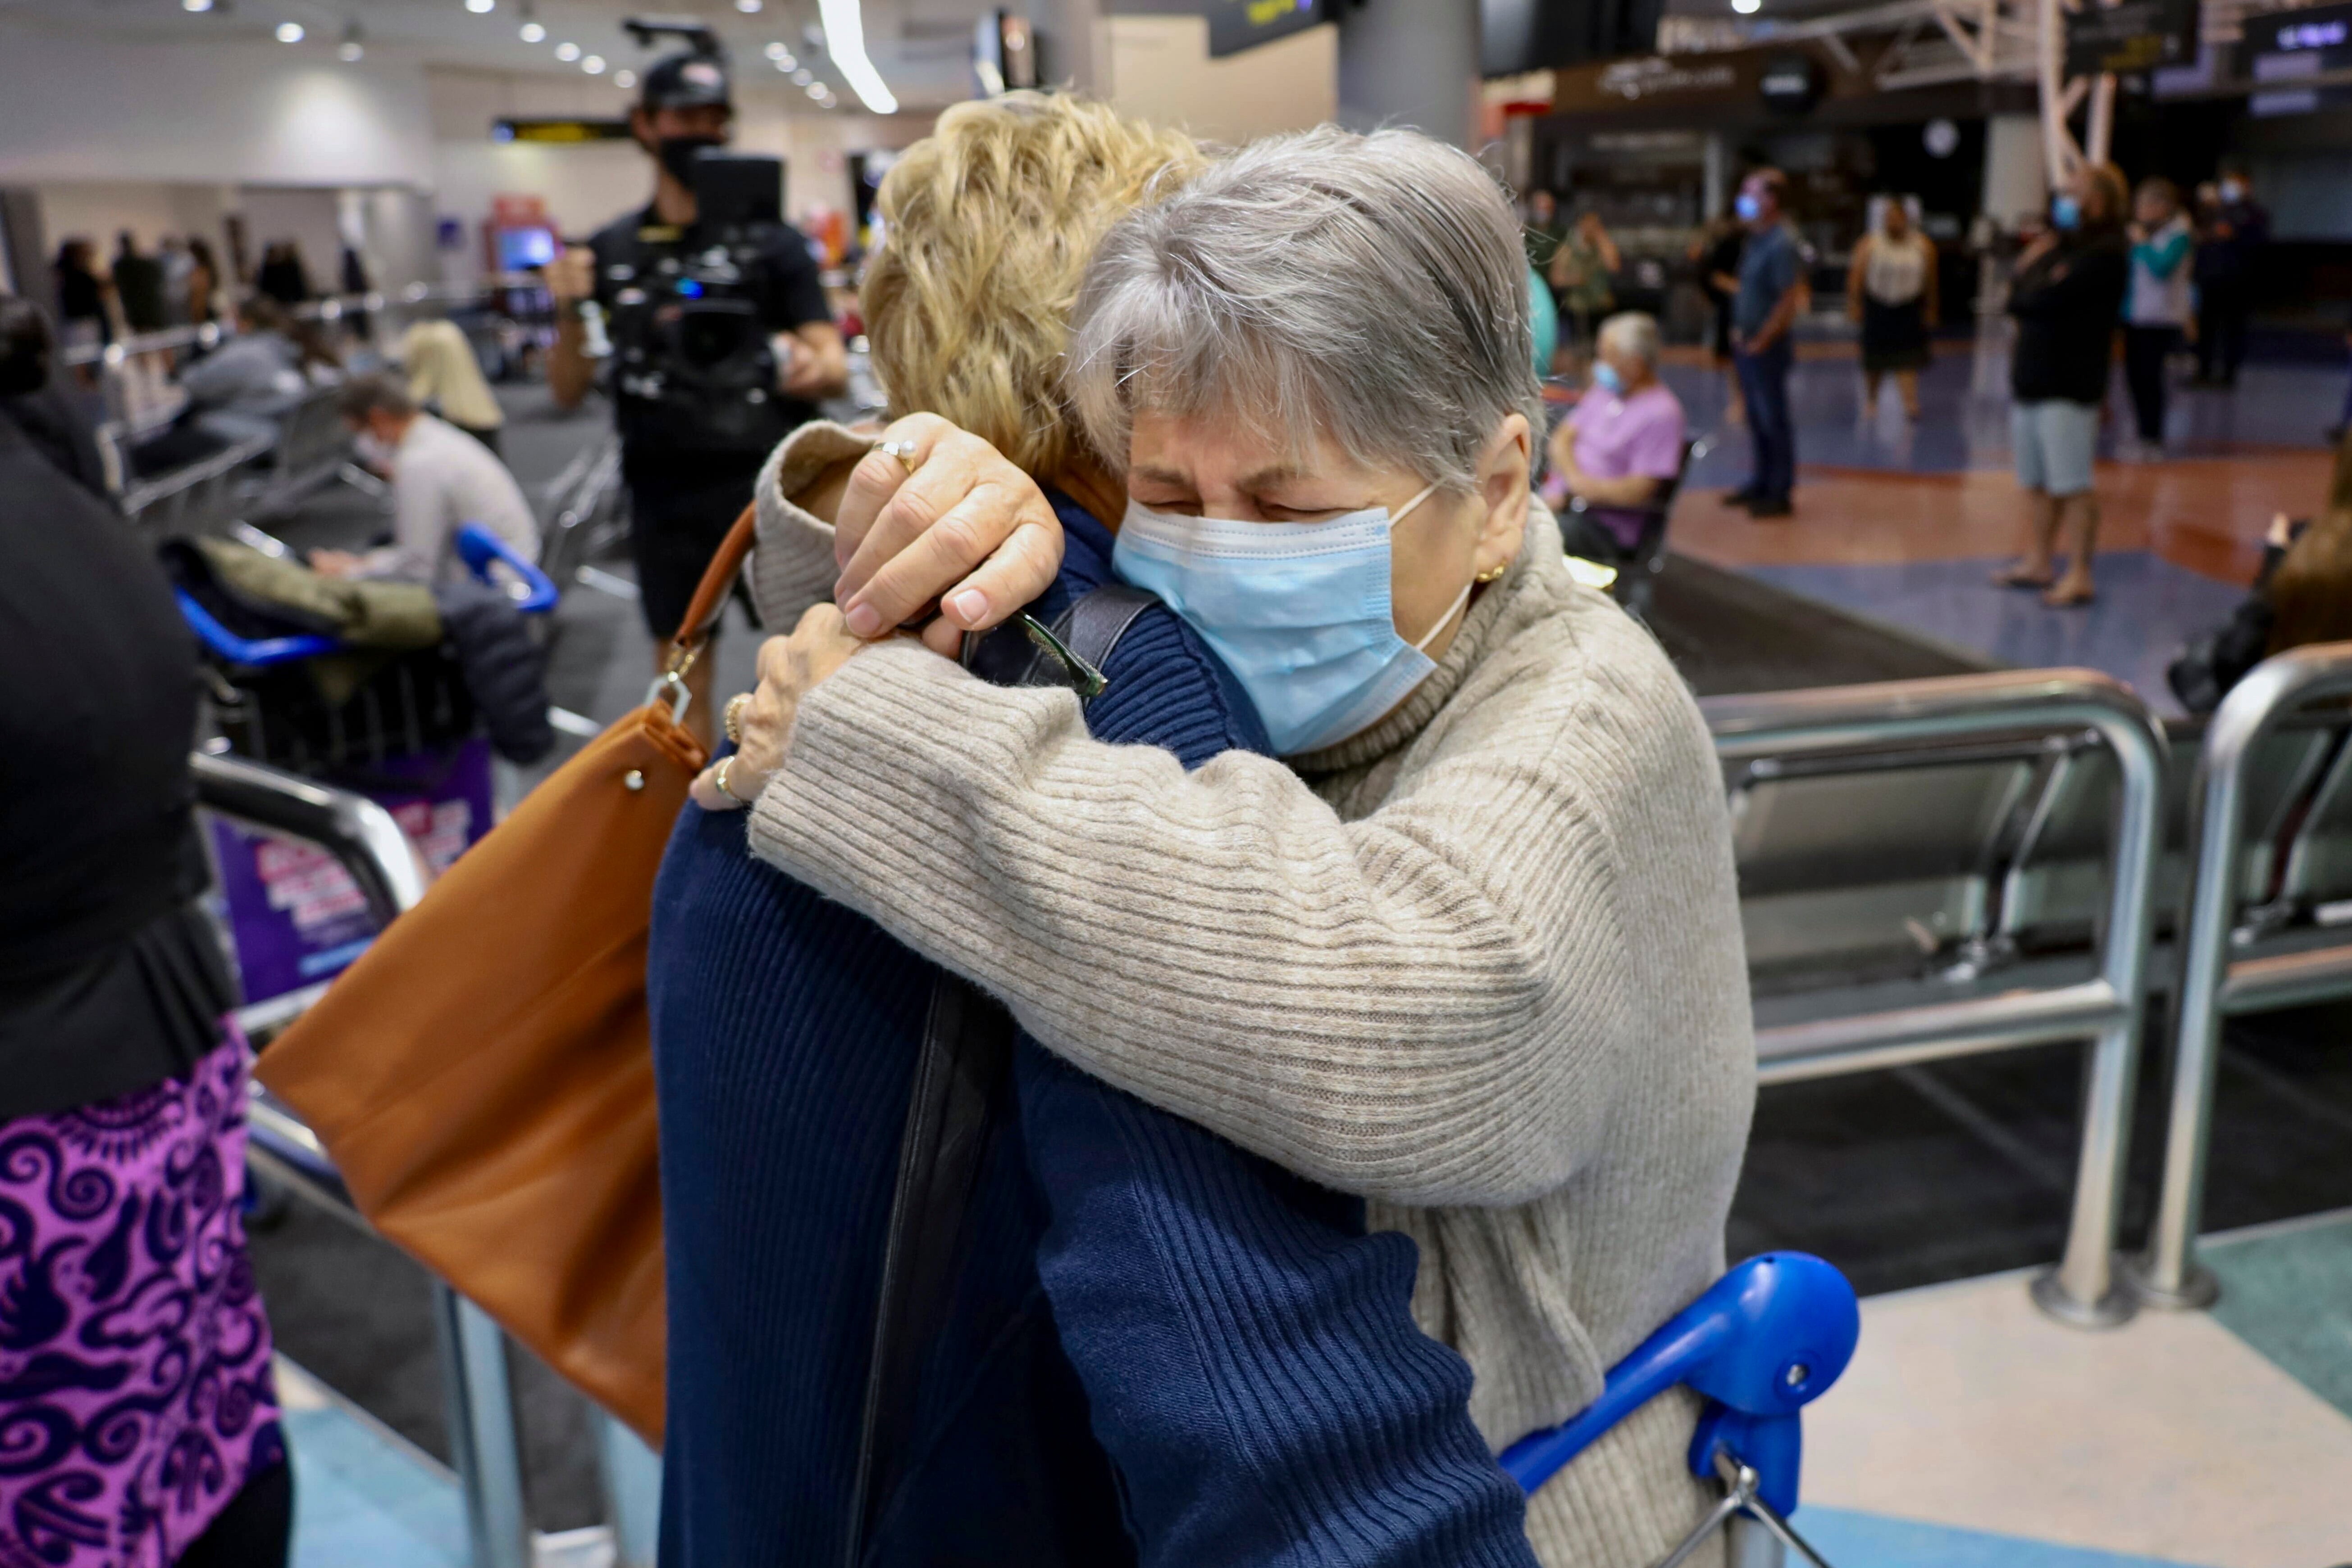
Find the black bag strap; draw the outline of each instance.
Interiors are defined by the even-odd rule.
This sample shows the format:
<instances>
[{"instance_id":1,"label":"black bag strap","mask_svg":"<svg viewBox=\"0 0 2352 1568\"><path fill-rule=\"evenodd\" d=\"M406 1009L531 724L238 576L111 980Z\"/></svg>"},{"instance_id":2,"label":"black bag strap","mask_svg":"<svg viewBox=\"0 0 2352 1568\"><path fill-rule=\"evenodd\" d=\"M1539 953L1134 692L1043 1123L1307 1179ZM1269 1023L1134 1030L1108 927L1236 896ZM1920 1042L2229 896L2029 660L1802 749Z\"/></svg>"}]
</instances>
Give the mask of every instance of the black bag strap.
<instances>
[{"instance_id":1,"label":"black bag strap","mask_svg":"<svg viewBox=\"0 0 2352 1568\"><path fill-rule=\"evenodd\" d=\"M846 1568L861 1565L909 1458L908 1438L922 1365L942 1326L961 1253L965 1215L988 1134L990 1108L1008 1071L1015 1025L1003 1005L957 975L942 972L935 975L902 1135L875 1323L850 1510ZM1159 601L1148 593L1116 583L1094 589L1073 604L1054 628L1072 652L1099 670L1142 612ZM1024 670L1022 684L1068 684L1069 675L1053 656L1040 651Z\"/></svg>"}]
</instances>

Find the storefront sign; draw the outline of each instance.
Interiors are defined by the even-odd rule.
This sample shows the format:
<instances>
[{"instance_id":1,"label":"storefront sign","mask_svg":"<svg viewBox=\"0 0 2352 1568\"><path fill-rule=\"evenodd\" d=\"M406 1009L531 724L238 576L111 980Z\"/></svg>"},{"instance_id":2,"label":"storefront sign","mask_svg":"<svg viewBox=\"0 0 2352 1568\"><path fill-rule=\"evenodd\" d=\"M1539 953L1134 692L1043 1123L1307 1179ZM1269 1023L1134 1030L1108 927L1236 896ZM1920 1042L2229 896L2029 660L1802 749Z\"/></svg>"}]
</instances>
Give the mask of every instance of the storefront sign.
<instances>
[{"instance_id":1,"label":"storefront sign","mask_svg":"<svg viewBox=\"0 0 2352 1568\"><path fill-rule=\"evenodd\" d=\"M2314 6L2247 17L2243 24L2244 48L2250 55L2320 53L2352 48L2352 4Z\"/></svg>"},{"instance_id":2,"label":"storefront sign","mask_svg":"<svg viewBox=\"0 0 2352 1568\"><path fill-rule=\"evenodd\" d=\"M1206 0L1205 9L1210 26L1210 58L1224 57L1283 37L1332 19L1324 0Z\"/></svg>"},{"instance_id":3,"label":"storefront sign","mask_svg":"<svg viewBox=\"0 0 2352 1568\"><path fill-rule=\"evenodd\" d=\"M2121 0L2112 6L2091 4L2065 16L2065 69L2069 76L2142 73L2194 60L2199 50L2200 10L2198 0Z\"/></svg>"},{"instance_id":4,"label":"storefront sign","mask_svg":"<svg viewBox=\"0 0 2352 1568\"><path fill-rule=\"evenodd\" d=\"M631 134L627 119L527 119L507 118L495 121L492 133L494 141L549 143L578 143L609 140L627 140Z\"/></svg>"},{"instance_id":5,"label":"storefront sign","mask_svg":"<svg viewBox=\"0 0 2352 1568\"><path fill-rule=\"evenodd\" d=\"M1739 71L1731 61L1640 57L1607 62L1591 78L1580 81L1590 107L1729 94L1738 89ZM1568 82L1562 81L1559 100L1567 108Z\"/></svg>"},{"instance_id":6,"label":"storefront sign","mask_svg":"<svg viewBox=\"0 0 2352 1568\"><path fill-rule=\"evenodd\" d=\"M1821 97L1824 87L1823 74L1818 62L1807 55L1793 53L1775 56L1767 65L1758 86L1768 106L1777 113L1794 116L1808 113Z\"/></svg>"}]
</instances>

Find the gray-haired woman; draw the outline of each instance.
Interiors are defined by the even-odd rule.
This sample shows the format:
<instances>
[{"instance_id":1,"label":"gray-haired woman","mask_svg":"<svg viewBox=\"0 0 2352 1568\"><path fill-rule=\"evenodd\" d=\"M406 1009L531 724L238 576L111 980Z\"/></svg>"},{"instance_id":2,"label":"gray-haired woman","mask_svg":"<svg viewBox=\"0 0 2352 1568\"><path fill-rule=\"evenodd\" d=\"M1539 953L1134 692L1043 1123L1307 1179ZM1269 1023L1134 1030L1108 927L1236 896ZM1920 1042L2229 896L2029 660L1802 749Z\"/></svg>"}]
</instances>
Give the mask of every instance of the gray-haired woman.
<instances>
[{"instance_id":1,"label":"gray-haired woman","mask_svg":"<svg viewBox=\"0 0 2352 1568\"><path fill-rule=\"evenodd\" d=\"M987 688L910 639L862 644L849 631L895 626L941 592L949 626L992 625L1034 593L1057 546L1007 474L973 467L966 439L924 472L943 422L918 416L893 431L909 446L863 464L836 518L850 564L835 596L768 647L730 775L697 784L706 806L751 800L755 851L1001 995L1042 1042L1092 1072L1333 1187L1360 1194L1423 1250L1415 1314L1474 1368L1473 1417L1496 1447L1586 1405L1609 1366L1715 1279L1752 1101L1752 1042L1729 840L1717 767L1696 706L1652 639L1565 571L1558 528L1528 492L1533 382L1521 251L1505 199L1467 156L1412 133L1322 131L1256 143L1114 229L1092 266L1076 319L1066 394L1092 442L1129 485L1117 563L1192 622L1250 691L1285 761L1231 753L1188 775L1170 754L1092 742L1067 691ZM1547 1563L1634 1567L1663 1556L1708 1500L1684 1466L1695 1405L1676 1394L1641 1411L1531 1500L1528 1531ZM789 549L800 514L763 492L770 550ZM797 534L814 555L835 536L811 524Z\"/></svg>"}]
</instances>

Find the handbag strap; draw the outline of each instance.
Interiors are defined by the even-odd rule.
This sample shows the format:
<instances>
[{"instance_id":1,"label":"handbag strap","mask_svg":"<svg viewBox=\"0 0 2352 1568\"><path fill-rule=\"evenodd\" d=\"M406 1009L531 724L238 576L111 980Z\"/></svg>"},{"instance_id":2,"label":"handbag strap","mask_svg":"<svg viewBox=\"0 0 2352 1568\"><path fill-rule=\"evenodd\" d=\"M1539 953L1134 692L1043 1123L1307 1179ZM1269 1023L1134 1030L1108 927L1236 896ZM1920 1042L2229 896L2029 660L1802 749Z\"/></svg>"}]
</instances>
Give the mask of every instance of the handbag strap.
<instances>
[{"instance_id":1,"label":"handbag strap","mask_svg":"<svg viewBox=\"0 0 2352 1568\"><path fill-rule=\"evenodd\" d=\"M756 505L746 505L707 566L677 630L670 641L667 672L679 677L698 653L716 623L752 548L756 534Z\"/></svg>"},{"instance_id":2,"label":"handbag strap","mask_svg":"<svg viewBox=\"0 0 2352 1568\"><path fill-rule=\"evenodd\" d=\"M921 1365L942 1329L962 1250L964 1219L990 1127L990 1110L1008 1069L1015 1026L1003 1005L957 975L940 971L934 978L899 1150L854 1475L845 1568L861 1565L905 1471ZM1074 604L1055 628L1072 651L1099 670L1154 595L1113 583L1093 590ZM1063 684L1056 662L1044 657L1030 665L1022 684Z\"/></svg>"}]
</instances>

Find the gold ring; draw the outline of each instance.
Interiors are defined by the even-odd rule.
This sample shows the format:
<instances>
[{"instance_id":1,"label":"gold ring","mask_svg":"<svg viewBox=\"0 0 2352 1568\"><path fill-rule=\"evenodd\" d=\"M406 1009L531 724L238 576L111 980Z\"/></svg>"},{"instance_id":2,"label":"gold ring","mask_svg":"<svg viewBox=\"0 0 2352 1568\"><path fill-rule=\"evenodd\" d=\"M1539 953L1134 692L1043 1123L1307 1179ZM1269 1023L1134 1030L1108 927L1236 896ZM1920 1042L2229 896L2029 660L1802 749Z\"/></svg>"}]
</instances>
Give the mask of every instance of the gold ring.
<instances>
[{"instance_id":1,"label":"gold ring","mask_svg":"<svg viewBox=\"0 0 2352 1568\"><path fill-rule=\"evenodd\" d=\"M747 691L740 693L730 699L722 710L722 721L724 731L730 742L740 746L742 742L740 719L743 709L751 700L752 694Z\"/></svg>"},{"instance_id":2,"label":"gold ring","mask_svg":"<svg viewBox=\"0 0 2352 1568\"><path fill-rule=\"evenodd\" d=\"M897 459L910 478L916 471L917 466L914 456L916 449L914 442L899 439L879 441L874 448Z\"/></svg>"},{"instance_id":3,"label":"gold ring","mask_svg":"<svg viewBox=\"0 0 2352 1568\"><path fill-rule=\"evenodd\" d=\"M731 753L722 760L712 772L712 783L719 792L740 804L748 804L731 791L728 784L732 763L736 758L736 754Z\"/></svg>"}]
</instances>

